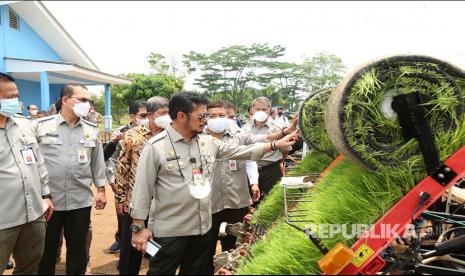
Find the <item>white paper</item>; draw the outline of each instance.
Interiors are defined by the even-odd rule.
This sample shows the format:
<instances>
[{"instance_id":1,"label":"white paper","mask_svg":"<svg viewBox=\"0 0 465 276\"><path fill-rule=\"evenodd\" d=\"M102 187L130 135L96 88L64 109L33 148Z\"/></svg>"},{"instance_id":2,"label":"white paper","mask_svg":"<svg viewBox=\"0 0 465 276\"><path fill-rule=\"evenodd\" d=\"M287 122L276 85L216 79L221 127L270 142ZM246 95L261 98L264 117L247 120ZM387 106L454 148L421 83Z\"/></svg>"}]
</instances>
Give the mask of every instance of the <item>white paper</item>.
<instances>
[{"instance_id":1,"label":"white paper","mask_svg":"<svg viewBox=\"0 0 465 276\"><path fill-rule=\"evenodd\" d=\"M287 177L288 176L281 178L281 185L282 187L293 188L305 188L312 187L315 185L310 181L310 177L309 176L305 176Z\"/></svg>"},{"instance_id":2,"label":"white paper","mask_svg":"<svg viewBox=\"0 0 465 276\"><path fill-rule=\"evenodd\" d=\"M161 247L158 243L154 242L151 238L148 242L147 240L146 249L146 253L153 257L155 256Z\"/></svg>"}]
</instances>

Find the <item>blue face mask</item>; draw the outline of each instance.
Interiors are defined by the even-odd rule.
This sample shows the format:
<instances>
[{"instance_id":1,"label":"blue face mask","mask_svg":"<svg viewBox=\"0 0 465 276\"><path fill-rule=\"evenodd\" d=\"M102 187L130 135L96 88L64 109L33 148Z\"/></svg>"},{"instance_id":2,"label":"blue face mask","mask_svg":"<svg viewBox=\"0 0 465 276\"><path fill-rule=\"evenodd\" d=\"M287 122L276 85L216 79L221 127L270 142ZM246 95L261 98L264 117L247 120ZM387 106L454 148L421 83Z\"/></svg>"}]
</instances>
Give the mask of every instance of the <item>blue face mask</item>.
<instances>
[{"instance_id":1,"label":"blue face mask","mask_svg":"<svg viewBox=\"0 0 465 276\"><path fill-rule=\"evenodd\" d=\"M0 100L0 114L6 117L11 117L17 113L19 109L19 103L18 98L14 98L16 99L6 99Z\"/></svg>"}]
</instances>

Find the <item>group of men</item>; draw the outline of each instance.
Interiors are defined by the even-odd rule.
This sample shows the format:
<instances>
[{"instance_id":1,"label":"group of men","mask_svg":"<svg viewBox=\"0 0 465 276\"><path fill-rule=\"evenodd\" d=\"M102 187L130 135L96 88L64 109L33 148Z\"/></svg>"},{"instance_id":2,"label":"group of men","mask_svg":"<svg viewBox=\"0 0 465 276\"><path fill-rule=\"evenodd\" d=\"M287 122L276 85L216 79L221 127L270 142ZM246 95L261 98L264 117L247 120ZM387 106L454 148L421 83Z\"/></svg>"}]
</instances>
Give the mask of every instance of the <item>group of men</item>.
<instances>
[{"instance_id":1,"label":"group of men","mask_svg":"<svg viewBox=\"0 0 465 276\"><path fill-rule=\"evenodd\" d=\"M148 274L175 274L178 269L180 274L213 274L213 258L216 248L220 223L224 221L231 223L241 221L251 203L264 197L282 175L280 163L297 139L295 119L288 127L282 128L275 125L270 117L271 103L267 98L256 98L252 104L252 119L242 129L236 124L234 106L223 101L211 102L202 94L187 92L177 93L170 99L155 97L143 102L139 102L130 108L132 123L114 136L104 149L98 138L98 129L96 125L83 119L88 116L92 101L85 86L67 84L60 90L61 110L58 114L38 119L33 122L17 115L19 93L14 81L10 76L0 73L0 178L3 194L9 194L0 204L4 214L0 219L0 272L3 272L11 254L16 264L14 274L54 274L62 231L66 241L66 274L84 274L88 263L86 243L89 233L91 208L95 201L95 209L104 209L106 204L105 186L108 180L115 194L120 249L119 274L139 274L142 256L151 238L162 246L157 254L151 258ZM221 241L224 251L234 248L235 238L229 237ZM90 187L96 185L97 192L95 197ZM109 166L104 165L110 159Z\"/></svg>"}]
</instances>

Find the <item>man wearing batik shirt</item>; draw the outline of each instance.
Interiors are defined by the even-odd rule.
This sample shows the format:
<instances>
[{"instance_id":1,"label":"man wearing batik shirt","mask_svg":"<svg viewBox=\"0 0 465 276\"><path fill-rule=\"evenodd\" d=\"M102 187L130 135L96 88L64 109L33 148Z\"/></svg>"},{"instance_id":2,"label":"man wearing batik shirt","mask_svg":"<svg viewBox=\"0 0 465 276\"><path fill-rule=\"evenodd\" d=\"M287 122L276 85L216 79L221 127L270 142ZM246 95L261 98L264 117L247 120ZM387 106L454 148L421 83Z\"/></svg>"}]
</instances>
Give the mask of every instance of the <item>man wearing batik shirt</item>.
<instances>
[{"instance_id":1,"label":"man wearing batik shirt","mask_svg":"<svg viewBox=\"0 0 465 276\"><path fill-rule=\"evenodd\" d=\"M146 106L149 120L148 124L135 127L127 131L124 138L121 143L121 150L116 165L116 191L115 195L116 205L116 211L120 218L118 227L120 239L120 250L119 271L121 275L138 275L140 268L142 257L142 253L134 249L131 245L132 232L130 230L133 221L129 214L129 205L136 176L136 171L141 151L148 140L163 130L171 120L168 114L168 100L161 97L153 97L147 101Z\"/></svg>"}]
</instances>

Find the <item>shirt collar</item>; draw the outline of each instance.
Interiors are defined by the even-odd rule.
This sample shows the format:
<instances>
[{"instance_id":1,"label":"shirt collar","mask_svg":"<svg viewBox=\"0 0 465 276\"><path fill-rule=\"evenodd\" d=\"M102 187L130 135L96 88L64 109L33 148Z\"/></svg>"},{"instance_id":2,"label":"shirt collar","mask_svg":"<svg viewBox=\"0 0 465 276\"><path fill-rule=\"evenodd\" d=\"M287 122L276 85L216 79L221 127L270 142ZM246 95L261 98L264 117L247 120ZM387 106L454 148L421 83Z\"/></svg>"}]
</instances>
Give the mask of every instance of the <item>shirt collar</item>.
<instances>
[{"instance_id":1,"label":"shirt collar","mask_svg":"<svg viewBox=\"0 0 465 276\"><path fill-rule=\"evenodd\" d=\"M165 130L166 130L169 136L172 140L174 142L181 141L179 140L184 140L184 137L175 130L170 124Z\"/></svg>"},{"instance_id":2,"label":"shirt collar","mask_svg":"<svg viewBox=\"0 0 465 276\"><path fill-rule=\"evenodd\" d=\"M265 124L260 127L265 127L265 126L269 128L273 125L273 119L269 117L265 122ZM258 127L255 122L255 120L253 120L253 126L257 128L258 128Z\"/></svg>"},{"instance_id":3,"label":"shirt collar","mask_svg":"<svg viewBox=\"0 0 465 276\"><path fill-rule=\"evenodd\" d=\"M15 119L13 115L12 117L8 117L6 120L5 127L5 129L7 129L12 126L12 125L17 124Z\"/></svg>"},{"instance_id":4,"label":"shirt collar","mask_svg":"<svg viewBox=\"0 0 465 276\"><path fill-rule=\"evenodd\" d=\"M66 119L63 116L61 112L59 114L58 112L57 119L57 124L60 125L64 123L65 121L66 123ZM79 118L79 120L76 124L75 126L81 125L82 123L82 118Z\"/></svg>"},{"instance_id":5,"label":"shirt collar","mask_svg":"<svg viewBox=\"0 0 465 276\"><path fill-rule=\"evenodd\" d=\"M232 137L237 133L240 131L233 129L229 128L225 131L224 135L230 135L228 136Z\"/></svg>"}]
</instances>

